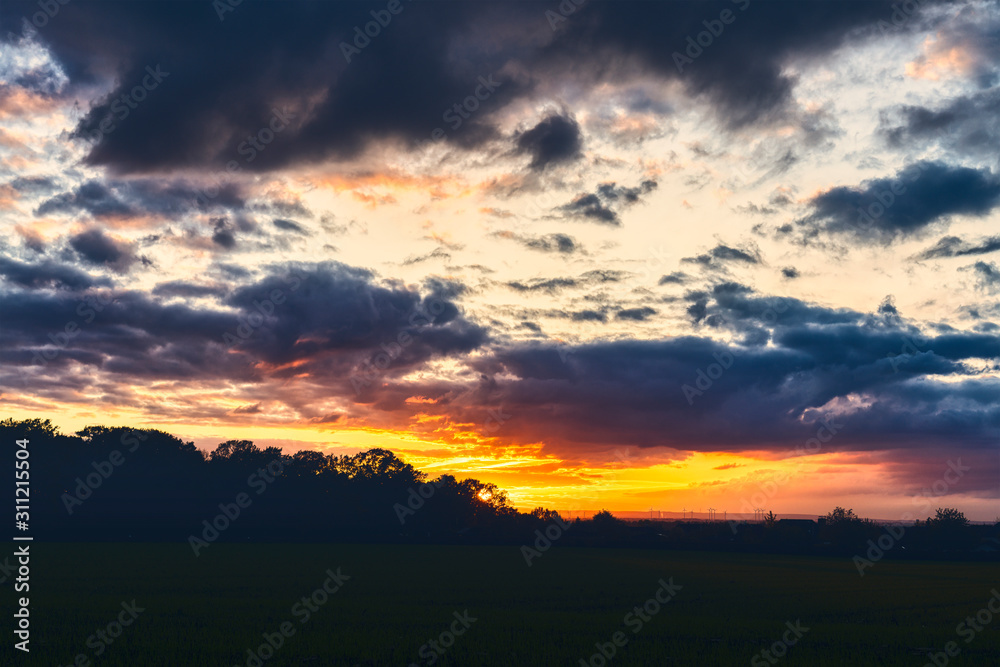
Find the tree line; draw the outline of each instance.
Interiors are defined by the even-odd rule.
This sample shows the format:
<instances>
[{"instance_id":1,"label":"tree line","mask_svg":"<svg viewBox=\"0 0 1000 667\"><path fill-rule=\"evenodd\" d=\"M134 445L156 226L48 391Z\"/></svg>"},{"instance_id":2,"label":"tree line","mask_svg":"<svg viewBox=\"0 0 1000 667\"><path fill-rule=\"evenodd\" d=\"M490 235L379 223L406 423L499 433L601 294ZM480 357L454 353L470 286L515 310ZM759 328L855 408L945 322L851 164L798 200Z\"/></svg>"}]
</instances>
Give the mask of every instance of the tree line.
<instances>
[{"instance_id":1,"label":"tree line","mask_svg":"<svg viewBox=\"0 0 1000 667\"><path fill-rule=\"evenodd\" d=\"M385 449L377 448L349 456L303 450L288 455L275 447L259 448L249 440L228 440L207 453L168 433L154 429L89 426L72 435L62 434L48 419L0 420L0 442L29 439L31 532L37 539L53 541L192 541L205 545L211 542L367 542L529 544L558 517L555 512L540 507L525 513L513 508L506 493L494 484L446 475L432 478ZM781 521L770 515L763 522L621 521L604 510L589 520L572 520L559 540L560 545L836 553L860 549L883 536L885 528L838 507L820 522ZM977 554L995 558L1000 542L999 526L971 526L958 509L940 508L936 516L905 529L905 536L893 542L893 558L921 554Z\"/></svg>"}]
</instances>

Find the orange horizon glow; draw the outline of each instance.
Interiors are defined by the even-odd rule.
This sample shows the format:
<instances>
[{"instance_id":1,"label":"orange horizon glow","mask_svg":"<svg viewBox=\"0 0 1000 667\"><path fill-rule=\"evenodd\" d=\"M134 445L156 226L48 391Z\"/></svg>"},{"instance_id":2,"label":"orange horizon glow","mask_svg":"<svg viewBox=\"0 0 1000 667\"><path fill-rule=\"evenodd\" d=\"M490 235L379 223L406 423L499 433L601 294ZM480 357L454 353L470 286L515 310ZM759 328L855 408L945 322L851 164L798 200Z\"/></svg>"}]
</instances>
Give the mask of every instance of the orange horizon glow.
<instances>
[{"instance_id":1,"label":"orange horizon glow","mask_svg":"<svg viewBox=\"0 0 1000 667\"><path fill-rule=\"evenodd\" d=\"M62 415L52 421L64 433L73 433L89 425L125 425L161 430L191 442L206 453L228 439L251 439L260 447L277 446L287 455L303 449L346 456L374 448L388 449L432 479L445 475L495 484L519 512L543 507L576 517L604 509L617 513L653 512L667 517L690 511L704 519L712 507L719 517L748 518L756 507L779 514L824 515L837 506L853 507L861 516L898 521L907 511L921 517L914 499L883 496L882 503L874 503L864 489L879 489L885 469L878 459L855 453L825 453L777 460L774 452L670 452L668 458L655 448L626 447L588 459L570 460L546 453L542 443L532 447L496 447L494 440L465 433L466 439L436 438L427 433L356 426L340 428L311 425L265 425L233 422L201 423L148 419L133 410L106 410ZM5 410L6 415L18 419L35 418L44 410ZM993 520L987 505L979 511L967 507L966 514L973 520ZM937 506L963 506L964 499L930 499Z\"/></svg>"}]
</instances>

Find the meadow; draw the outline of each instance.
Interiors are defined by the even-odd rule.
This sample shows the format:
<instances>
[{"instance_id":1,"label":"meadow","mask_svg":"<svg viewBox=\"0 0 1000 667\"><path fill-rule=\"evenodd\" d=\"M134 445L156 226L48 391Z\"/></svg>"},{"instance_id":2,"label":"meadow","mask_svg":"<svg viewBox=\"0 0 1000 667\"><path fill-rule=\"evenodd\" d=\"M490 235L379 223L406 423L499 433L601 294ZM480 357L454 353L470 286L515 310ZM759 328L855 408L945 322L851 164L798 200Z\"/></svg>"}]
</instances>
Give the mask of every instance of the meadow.
<instances>
[{"instance_id":1,"label":"meadow","mask_svg":"<svg viewBox=\"0 0 1000 667\"><path fill-rule=\"evenodd\" d=\"M595 643L615 652L607 665L924 665L927 651L941 652L948 641L956 641L962 651L948 665L992 665L1000 653L1000 633L990 624L966 643L955 631L959 622L983 608L1000 581L997 564L940 562L879 562L861 578L850 559L721 553L569 548L555 544L528 567L517 546L215 544L196 558L187 544L101 544L35 543L32 552L32 650L30 664L123 666L150 665L228 666L257 665L265 633L281 646L259 665L475 665L504 666L604 664ZM143 611L107 645L94 633L114 622L131 601ZM673 598L640 622L633 609L654 597L663 580L678 587ZM799 626L801 638L769 660L760 653L789 635L787 622ZM332 594L314 595L339 570L342 586Z\"/></svg>"}]
</instances>

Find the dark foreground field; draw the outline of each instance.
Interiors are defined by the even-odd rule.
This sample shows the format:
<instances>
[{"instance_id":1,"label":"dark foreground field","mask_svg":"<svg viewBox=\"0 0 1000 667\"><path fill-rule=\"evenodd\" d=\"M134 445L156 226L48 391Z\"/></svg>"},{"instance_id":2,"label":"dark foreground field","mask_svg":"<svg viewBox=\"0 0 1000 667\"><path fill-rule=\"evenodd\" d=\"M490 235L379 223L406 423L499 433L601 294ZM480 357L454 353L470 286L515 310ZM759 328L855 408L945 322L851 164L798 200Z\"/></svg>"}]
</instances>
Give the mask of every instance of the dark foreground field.
<instances>
[{"instance_id":1,"label":"dark foreground field","mask_svg":"<svg viewBox=\"0 0 1000 667\"><path fill-rule=\"evenodd\" d=\"M263 634L295 629L265 665L558 665L603 664L591 654L622 631L610 665L771 665L759 653L788 636L786 622L799 623L802 636L779 662L788 665L924 665L928 648L940 652L948 641L956 641L962 652L949 665L997 665L1000 654L1000 619L986 626L967 643L955 626L987 605L991 589L1000 587L1000 569L996 564L879 562L861 579L850 560L758 555L559 548L558 544L527 567L517 547L286 545L213 545L196 559L186 545L150 544L36 544L32 547L32 639L30 660L18 664L69 665L81 654L100 667L148 665L258 665L247 651L264 643ZM108 646L93 633L114 621L131 600L145 611ZM651 598L669 579L681 587L674 598L646 620L628 613ZM350 579L324 603L320 594L307 620L301 598L312 595L337 568ZM439 638L465 611L474 620L460 636ZM425 643L443 640L442 654ZM2 650L10 656L10 639Z\"/></svg>"}]
</instances>

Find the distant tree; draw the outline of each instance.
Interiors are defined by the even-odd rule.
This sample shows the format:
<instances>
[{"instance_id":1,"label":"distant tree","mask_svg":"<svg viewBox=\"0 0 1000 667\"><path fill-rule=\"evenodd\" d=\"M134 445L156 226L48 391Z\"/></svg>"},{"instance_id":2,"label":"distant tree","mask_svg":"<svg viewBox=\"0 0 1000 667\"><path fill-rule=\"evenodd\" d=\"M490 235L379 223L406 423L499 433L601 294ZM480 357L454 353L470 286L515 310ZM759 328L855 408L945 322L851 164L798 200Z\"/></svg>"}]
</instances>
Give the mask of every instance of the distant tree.
<instances>
[{"instance_id":1,"label":"distant tree","mask_svg":"<svg viewBox=\"0 0 1000 667\"><path fill-rule=\"evenodd\" d=\"M549 522L561 517L556 511L547 509L543 507L536 507L530 512L530 516L543 522Z\"/></svg>"},{"instance_id":2,"label":"distant tree","mask_svg":"<svg viewBox=\"0 0 1000 667\"><path fill-rule=\"evenodd\" d=\"M832 526L849 525L861 523L861 519L856 515L852 509L846 509L838 506L825 517L828 525Z\"/></svg>"},{"instance_id":3,"label":"distant tree","mask_svg":"<svg viewBox=\"0 0 1000 667\"><path fill-rule=\"evenodd\" d=\"M592 518L593 524L597 527L603 528L606 527L615 527L620 526L623 522L612 515L609 511L602 509L596 513Z\"/></svg>"},{"instance_id":4,"label":"distant tree","mask_svg":"<svg viewBox=\"0 0 1000 667\"><path fill-rule=\"evenodd\" d=\"M937 508L935 517L927 519L926 524L931 527L940 529L953 528L964 528L968 526L969 522L964 513L954 508Z\"/></svg>"},{"instance_id":5,"label":"distant tree","mask_svg":"<svg viewBox=\"0 0 1000 667\"><path fill-rule=\"evenodd\" d=\"M37 437L36 438L44 437L51 438L59 435L58 428L52 424L49 419L41 419L35 418L23 420L16 420L8 418L0 421L0 433L9 434L13 435L16 439Z\"/></svg>"},{"instance_id":6,"label":"distant tree","mask_svg":"<svg viewBox=\"0 0 1000 667\"><path fill-rule=\"evenodd\" d=\"M773 511L769 511L765 517L764 522L767 527L774 527L777 522L777 518Z\"/></svg>"}]
</instances>

